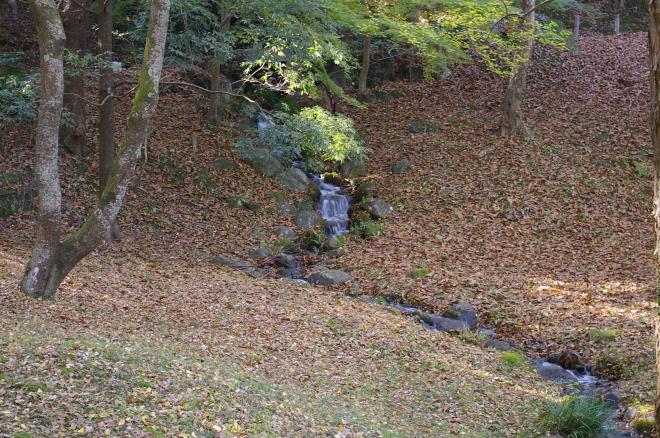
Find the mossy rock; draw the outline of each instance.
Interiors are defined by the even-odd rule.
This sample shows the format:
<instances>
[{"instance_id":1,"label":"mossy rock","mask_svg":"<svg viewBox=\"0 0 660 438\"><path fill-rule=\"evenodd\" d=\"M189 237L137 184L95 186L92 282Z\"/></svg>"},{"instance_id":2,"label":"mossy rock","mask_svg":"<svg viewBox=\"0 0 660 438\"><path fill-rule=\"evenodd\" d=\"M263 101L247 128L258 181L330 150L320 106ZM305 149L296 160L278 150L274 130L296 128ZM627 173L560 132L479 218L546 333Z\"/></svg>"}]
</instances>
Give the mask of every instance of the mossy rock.
<instances>
[{"instance_id":1,"label":"mossy rock","mask_svg":"<svg viewBox=\"0 0 660 438\"><path fill-rule=\"evenodd\" d=\"M342 185L344 181L342 177L339 173L333 172L329 172L322 174L324 182L328 183L329 184L338 186L342 186Z\"/></svg>"},{"instance_id":2,"label":"mossy rock","mask_svg":"<svg viewBox=\"0 0 660 438\"><path fill-rule=\"evenodd\" d=\"M256 212L260 209L260 205L256 202L250 199L240 196L233 196L228 201L228 205L233 208L237 208L246 209L251 211Z\"/></svg>"},{"instance_id":3,"label":"mossy rock","mask_svg":"<svg viewBox=\"0 0 660 438\"><path fill-rule=\"evenodd\" d=\"M642 437L651 437L655 436L655 420L652 418L636 418L631 423L632 428Z\"/></svg>"}]
</instances>

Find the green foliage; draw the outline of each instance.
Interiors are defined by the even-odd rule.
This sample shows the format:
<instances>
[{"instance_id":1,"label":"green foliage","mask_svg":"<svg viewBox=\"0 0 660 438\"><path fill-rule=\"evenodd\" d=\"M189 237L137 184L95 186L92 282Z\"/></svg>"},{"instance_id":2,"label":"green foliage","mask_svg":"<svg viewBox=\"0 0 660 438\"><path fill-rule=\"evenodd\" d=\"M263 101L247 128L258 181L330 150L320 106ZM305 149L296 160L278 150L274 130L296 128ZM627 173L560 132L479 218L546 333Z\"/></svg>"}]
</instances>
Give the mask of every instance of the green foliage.
<instances>
[{"instance_id":1,"label":"green foliage","mask_svg":"<svg viewBox=\"0 0 660 438\"><path fill-rule=\"evenodd\" d=\"M646 163L636 161L632 161L632 164L636 172L638 178L643 179L644 179L648 178L649 174L649 169Z\"/></svg>"},{"instance_id":2,"label":"green foliage","mask_svg":"<svg viewBox=\"0 0 660 438\"><path fill-rule=\"evenodd\" d=\"M512 368L518 368L523 367L526 363L526 357L519 352L513 351L505 351L500 354L502 361L508 366Z\"/></svg>"},{"instance_id":3,"label":"green foliage","mask_svg":"<svg viewBox=\"0 0 660 438\"><path fill-rule=\"evenodd\" d=\"M544 404L540 419L540 425L542 430L560 434L570 438L594 438L598 436L603 432L605 424L609 416L609 407L604 402L590 397L580 396L570 396L558 402L548 402Z\"/></svg>"},{"instance_id":4,"label":"green foliage","mask_svg":"<svg viewBox=\"0 0 660 438\"><path fill-rule=\"evenodd\" d=\"M333 115L318 106L303 109L297 114L290 114L282 112L276 112L273 116L275 124L261 133L261 141L270 147L273 152L285 161L304 160L309 171L320 172L324 169L324 162L330 161L340 163L353 158L360 158L364 153L363 143L356 130L351 119L342 115Z\"/></svg>"},{"instance_id":5,"label":"green foliage","mask_svg":"<svg viewBox=\"0 0 660 438\"><path fill-rule=\"evenodd\" d=\"M16 67L22 59L23 54L19 52L9 52L5 53L0 53L0 123L5 122L27 122L35 119L37 112L37 100L38 88L36 84L35 76L27 74Z\"/></svg>"},{"instance_id":6,"label":"green foliage","mask_svg":"<svg viewBox=\"0 0 660 438\"><path fill-rule=\"evenodd\" d=\"M365 210L361 210L354 213L351 218L351 226L350 232L353 234L365 239L377 236L382 231L383 223L378 221L372 220L369 214Z\"/></svg>"},{"instance_id":7,"label":"green foliage","mask_svg":"<svg viewBox=\"0 0 660 438\"><path fill-rule=\"evenodd\" d=\"M642 437L650 437L654 436L655 428L655 420L652 418L635 418L631 423L632 428Z\"/></svg>"}]
</instances>

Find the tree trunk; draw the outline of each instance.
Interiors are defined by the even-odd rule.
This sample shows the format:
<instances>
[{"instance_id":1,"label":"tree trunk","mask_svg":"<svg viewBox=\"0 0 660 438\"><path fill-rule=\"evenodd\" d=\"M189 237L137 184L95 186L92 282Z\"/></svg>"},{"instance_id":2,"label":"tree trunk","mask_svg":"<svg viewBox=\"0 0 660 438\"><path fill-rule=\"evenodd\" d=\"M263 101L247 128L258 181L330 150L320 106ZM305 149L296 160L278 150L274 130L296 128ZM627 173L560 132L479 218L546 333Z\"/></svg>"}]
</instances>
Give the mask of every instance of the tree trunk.
<instances>
[{"instance_id":1,"label":"tree trunk","mask_svg":"<svg viewBox=\"0 0 660 438\"><path fill-rule=\"evenodd\" d=\"M52 297L62 281L80 260L105 241L111 239L111 227L117 216L141 154L141 149L146 139L148 124L156 109L158 101L158 90L162 68L169 14L170 0L152 0L148 32L145 44L144 57L132 105L111 173L96 207L82 226L59 244L58 234L52 229L58 229L60 202L57 174L57 147L53 145L52 137L57 138L57 128L52 133L53 120L59 120L55 111L47 112L51 108L42 104L39 114L39 125L42 129L37 134L37 152L46 155L37 162L37 182L56 191L57 198L53 199L39 187L39 219L37 227L37 240L22 283L23 291L33 296ZM61 24L57 10L52 0L31 0L35 5L35 17L47 17L37 21L42 51L42 75L47 97L53 95L54 106L57 107L57 95L61 109L62 57L63 31L60 38L57 29L61 30ZM39 233L44 226L44 217L53 209L57 214L53 221L53 227L45 229L45 243L40 242ZM57 41L61 42L59 52L51 48ZM59 79L59 91L50 83ZM49 130L44 129L45 119L51 123L45 125Z\"/></svg>"},{"instance_id":2,"label":"tree trunk","mask_svg":"<svg viewBox=\"0 0 660 438\"><path fill-rule=\"evenodd\" d=\"M209 97L209 106L207 114L207 118L210 123L217 125L222 121L226 114L227 107L231 99L231 95L220 93L223 92L231 92L232 88L231 82L221 71L223 61L220 56L215 56L211 64L211 93ZM221 14L220 32L225 33L229 31L232 15L225 13Z\"/></svg>"},{"instance_id":3,"label":"tree trunk","mask_svg":"<svg viewBox=\"0 0 660 438\"><path fill-rule=\"evenodd\" d=\"M63 52L65 41L65 35L58 9L53 0L30 0L30 7L35 20L40 51L40 62L42 82L35 139L35 156L34 161L35 187L38 191L38 206L35 239L31 255L21 286L26 293L36 295L38 291L46 289L50 275L47 267L52 265L57 255L60 235L61 209L61 196L58 167L58 133L63 103L64 71L63 66Z\"/></svg>"},{"instance_id":4,"label":"tree trunk","mask_svg":"<svg viewBox=\"0 0 660 438\"><path fill-rule=\"evenodd\" d=\"M659 0L649 0L649 17L650 21L649 34L649 49L651 96L651 137L653 146L654 176L654 191L653 208L655 235L656 239L654 253L654 259L656 271L656 302L660 297L660 5ZM655 409L656 438L660 438L660 311L656 305L656 329L655 333L656 347L656 386Z\"/></svg>"},{"instance_id":5,"label":"tree trunk","mask_svg":"<svg viewBox=\"0 0 660 438\"><path fill-rule=\"evenodd\" d=\"M99 85L99 101L100 105L99 130L99 197L110 176L115 156L114 123L114 113L113 86L112 53L113 43L112 34L113 30L112 9L112 0L107 0L101 8L98 14L98 43L101 56L101 63ZM116 220L112 225L112 240L120 239L120 231Z\"/></svg>"},{"instance_id":6,"label":"tree trunk","mask_svg":"<svg viewBox=\"0 0 660 438\"><path fill-rule=\"evenodd\" d=\"M328 88L325 84L319 84L318 86L322 107L334 115L336 112L336 102L334 97Z\"/></svg>"},{"instance_id":7,"label":"tree trunk","mask_svg":"<svg viewBox=\"0 0 660 438\"><path fill-rule=\"evenodd\" d=\"M81 157L85 152L86 146L86 122L84 76L83 70L77 66L72 66L75 72L66 75L64 93L64 107L71 112L73 117L71 123L61 127L60 136L62 143L69 152ZM79 0L76 2L70 1L62 13L62 21L66 36L66 48L80 56L84 55L89 23L89 16L85 9L91 4L91 0Z\"/></svg>"},{"instance_id":8,"label":"tree trunk","mask_svg":"<svg viewBox=\"0 0 660 438\"><path fill-rule=\"evenodd\" d=\"M616 35L619 35L620 31L620 14L616 14L614 20L614 31Z\"/></svg>"},{"instance_id":9,"label":"tree trunk","mask_svg":"<svg viewBox=\"0 0 660 438\"><path fill-rule=\"evenodd\" d=\"M11 11L11 16L12 26L15 30L18 22L18 16L17 1L15 0L9 0L9 4Z\"/></svg>"},{"instance_id":10,"label":"tree trunk","mask_svg":"<svg viewBox=\"0 0 660 438\"><path fill-rule=\"evenodd\" d=\"M575 17L573 35L575 40L577 40L579 39L580 31L580 26L581 16L578 14L576 14Z\"/></svg>"},{"instance_id":11,"label":"tree trunk","mask_svg":"<svg viewBox=\"0 0 660 438\"><path fill-rule=\"evenodd\" d=\"M367 83L370 65L370 53L371 37L365 35L363 39L363 43L362 64L360 73L358 81L358 94L362 95L366 94L367 90Z\"/></svg>"},{"instance_id":12,"label":"tree trunk","mask_svg":"<svg viewBox=\"0 0 660 438\"><path fill-rule=\"evenodd\" d=\"M526 137L528 133L522 112L522 102L526 86L527 64L533 48L534 15L535 0L523 0L523 11L524 17L521 26L523 31L529 33L527 45L522 49L521 60L519 65L515 67L510 78L504 98L502 118L500 125L500 133L502 137L511 138L518 135Z\"/></svg>"}]
</instances>

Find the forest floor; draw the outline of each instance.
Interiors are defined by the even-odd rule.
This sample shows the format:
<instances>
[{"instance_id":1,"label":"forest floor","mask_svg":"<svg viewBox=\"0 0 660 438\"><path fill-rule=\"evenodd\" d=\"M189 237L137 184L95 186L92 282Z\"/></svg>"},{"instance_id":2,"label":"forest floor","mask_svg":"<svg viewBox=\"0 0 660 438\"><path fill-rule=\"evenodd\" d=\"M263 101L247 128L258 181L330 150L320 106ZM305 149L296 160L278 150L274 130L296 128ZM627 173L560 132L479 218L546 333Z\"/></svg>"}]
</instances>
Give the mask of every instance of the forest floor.
<instances>
[{"instance_id":1,"label":"forest floor","mask_svg":"<svg viewBox=\"0 0 660 438\"><path fill-rule=\"evenodd\" d=\"M275 241L275 227L290 224L291 218L277 209L279 203L296 199L237 159L230 147L238 132L234 127L212 128L204 124L199 97L190 91L164 89L139 174L120 217L123 240L90 254L66 280L54 301L36 301L18 294L17 286L29 252L35 218L26 212L0 222L0 434L31 436L245 436L517 436L532 431L539 401L558 397L559 387L539 378L529 365L515 366L503 361L500 353L481 348L473 338L430 331L404 315L361 297L350 297L341 289L318 288L273 278L258 279L209 264L210 256L222 254L246 258L249 250ZM526 115L535 137L523 142L503 141L496 132L504 83L474 66L462 66L446 80L414 84L389 82L382 89L397 98L372 103L364 110L349 109L372 152L367 165L379 196L396 206L381 235L369 240L348 239L346 254L334 263L353 274L362 294L397 299L435 312L460 299L474 304L484 324L517 343L531 356L571 348L617 375L617 387L628 403L651 400L653 382L651 174L645 34L582 38L578 51L561 54L541 52L530 73ZM64 214L68 229L78 226L93 203L96 166L92 154L83 160L61 156ZM28 170L31 162L30 129L7 134L0 172ZM228 208L226 199L238 195L250 197L262 205L258 213ZM437 125L438 132L411 135L408 128L415 119ZM389 167L402 157L413 163L412 173L393 176ZM237 160L237 169L220 172L210 165L218 157ZM407 272L424 267L429 275L414 279ZM125 113L130 101L124 98L119 105ZM196 150L190 139L194 132L198 138Z\"/></svg>"}]
</instances>

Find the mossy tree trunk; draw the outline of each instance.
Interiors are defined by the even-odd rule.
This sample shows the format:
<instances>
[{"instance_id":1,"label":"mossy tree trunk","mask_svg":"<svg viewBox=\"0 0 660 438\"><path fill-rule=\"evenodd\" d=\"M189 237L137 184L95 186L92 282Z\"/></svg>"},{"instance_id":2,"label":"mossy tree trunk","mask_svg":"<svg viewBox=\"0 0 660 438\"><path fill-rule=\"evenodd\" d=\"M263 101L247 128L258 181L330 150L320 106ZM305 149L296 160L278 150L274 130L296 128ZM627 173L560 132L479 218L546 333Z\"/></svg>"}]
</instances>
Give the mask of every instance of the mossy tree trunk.
<instances>
[{"instance_id":1,"label":"mossy tree trunk","mask_svg":"<svg viewBox=\"0 0 660 438\"><path fill-rule=\"evenodd\" d=\"M649 0L649 16L650 20L649 39L650 78L651 90L651 136L653 145L654 163L654 188L653 211L656 242L654 252L654 259L656 270L656 301L660 303L660 7L659 0ZM660 438L660 309L656 306L656 329L655 333L656 349L656 390L655 405L656 437Z\"/></svg>"},{"instance_id":2,"label":"mossy tree trunk","mask_svg":"<svg viewBox=\"0 0 660 438\"><path fill-rule=\"evenodd\" d=\"M111 240L111 231L136 168L147 133L148 124L155 112L158 101L158 90L162 68L169 16L170 0L152 0L148 32L144 50L144 57L135 94L124 132L113 164L112 171L100 197L98 204L82 226L63 241L59 242L60 210L61 199L57 169L57 127L59 120L57 109L62 107L62 85L63 81L62 54L64 35L58 11L52 0L31 0L38 27L40 48L42 55L42 75L44 86L39 114L36 149L35 170L39 195L39 206L37 226L37 238L21 284L22 291L33 296L52 297L63 280L79 261L104 242ZM52 100L53 108L48 106Z\"/></svg>"},{"instance_id":3,"label":"mossy tree trunk","mask_svg":"<svg viewBox=\"0 0 660 438\"><path fill-rule=\"evenodd\" d=\"M521 26L521 31L528 33L528 40L520 55L521 60L512 73L507 88L503 101L502 118L500 125L500 133L502 137L511 138L515 136L527 137L528 133L524 120L522 109L523 98L526 86L527 72L527 65L533 46L534 16L535 0L523 0L522 8L523 12L523 16Z\"/></svg>"}]
</instances>

